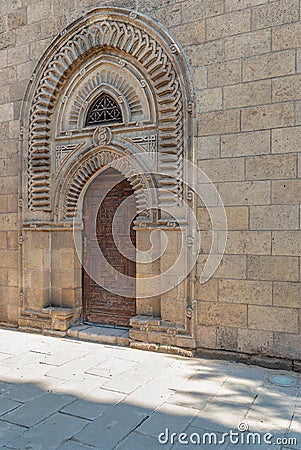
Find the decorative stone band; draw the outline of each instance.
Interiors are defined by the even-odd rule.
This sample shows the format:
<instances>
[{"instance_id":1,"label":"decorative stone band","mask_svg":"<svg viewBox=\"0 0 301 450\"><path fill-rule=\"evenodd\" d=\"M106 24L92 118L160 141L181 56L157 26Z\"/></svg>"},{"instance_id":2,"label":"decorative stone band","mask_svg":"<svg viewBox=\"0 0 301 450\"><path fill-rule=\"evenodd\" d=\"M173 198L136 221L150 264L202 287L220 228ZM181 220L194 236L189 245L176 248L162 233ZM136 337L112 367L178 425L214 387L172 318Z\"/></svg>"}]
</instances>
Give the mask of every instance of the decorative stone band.
<instances>
[{"instance_id":1,"label":"decorative stone band","mask_svg":"<svg viewBox=\"0 0 301 450\"><path fill-rule=\"evenodd\" d=\"M184 132L183 134L184 120L187 109L183 110L183 77L184 67L180 70L180 64L176 64L174 52L170 50L171 43L170 38L166 35L166 42L162 39L163 31L160 35L157 30L151 28L148 20L144 22L143 17L131 18L127 10L113 9L108 10L104 8L91 12L91 16L79 26L71 25L52 48L57 48L54 54L50 51L50 55L37 70L40 75L33 80L34 93L30 111L29 156L29 183L28 187L29 209L34 210L51 211L51 188L50 135L51 115L62 85L67 78L71 70L100 49L113 49L122 52L122 59L130 58L136 61L148 76L155 92L159 117L159 169L164 167L164 173L170 172L170 176L163 175L160 181L165 191L165 196L159 200L168 204L175 204L182 196L182 184L176 180L181 179ZM66 203L66 214L71 204ZM186 92L186 102L191 101ZM152 35L157 35L156 40Z\"/></svg>"}]
</instances>

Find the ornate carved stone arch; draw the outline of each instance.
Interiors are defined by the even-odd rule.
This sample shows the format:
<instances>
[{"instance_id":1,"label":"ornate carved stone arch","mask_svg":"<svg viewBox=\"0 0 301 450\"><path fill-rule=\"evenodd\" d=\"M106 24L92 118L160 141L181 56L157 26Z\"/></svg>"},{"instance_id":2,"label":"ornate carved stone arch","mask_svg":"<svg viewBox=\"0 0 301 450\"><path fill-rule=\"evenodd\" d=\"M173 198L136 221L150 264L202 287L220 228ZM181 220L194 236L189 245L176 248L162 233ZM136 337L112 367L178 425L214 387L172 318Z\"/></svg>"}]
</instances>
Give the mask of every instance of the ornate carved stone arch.
<instances>
[{"instance_id":1,"label":"ornate carved stone arch","mask_svg":"<svg viewBox=\"0 0 301 450\"><path fill-rule=\"evenodd\" d=\"M150 218L149 210L156 205L156 199L150 198L150 196L154 196L156 187L154 178L148 175L147 167L139 168L128 155L122 154L111 147L104 147L93 153L83 160L77 166L69 175L62 190L61 201L63 201L63 214L66 219L74 217L79 197L83 189L92 177L103 168L113 168L120 172L131 184L136 198L137 210L137 214L140 214L140 220L145 220L150 223L153 223L153 218Z\"/></svg>"},{"instance_id":2,"label":"ornate carved stone arch","mask_svg":"<svg viewBox=\"0 0 301 450\"><path fill-rule=\"evenodd\" d=\"M110 49L110 54L120 55L120 67L130 64L136 65L140 72L145 74L145 79L140 80L141 86L149 83L154 94L155 109L158 115L157 129L158 145L158 168L171 175L163 175L159 181L159 187L164 187L165 193L161 200L161 204L179 204L182 194L182 183L178 181L181 177L182 168L181 157L188 157L191 133L192 95L187 67L184 59L173 39L162 28L141 14L134 14L127 10L116 8L99 8L88 13L65 29L48 50L40 62L32 78L25 103L29 125L27 161L28 167L27 188L24 193L25 200L32 217L37 217L38 211L51 214L53 209L52 190L52 174L55 170L51 156L51 142L53 138L51 131L52 117L60 94L71 72L78 66L84 75L85 69L84 64L93 55L98 55ZM131 105L133 111L139 110L139 100L135 99L135 94L125 87L127 103ZM78 113L78 101L73 103L73 111L69 118L75 121ZM115 87L125 83L121 80L115 81Z\"/></svg>"}]
</instances>

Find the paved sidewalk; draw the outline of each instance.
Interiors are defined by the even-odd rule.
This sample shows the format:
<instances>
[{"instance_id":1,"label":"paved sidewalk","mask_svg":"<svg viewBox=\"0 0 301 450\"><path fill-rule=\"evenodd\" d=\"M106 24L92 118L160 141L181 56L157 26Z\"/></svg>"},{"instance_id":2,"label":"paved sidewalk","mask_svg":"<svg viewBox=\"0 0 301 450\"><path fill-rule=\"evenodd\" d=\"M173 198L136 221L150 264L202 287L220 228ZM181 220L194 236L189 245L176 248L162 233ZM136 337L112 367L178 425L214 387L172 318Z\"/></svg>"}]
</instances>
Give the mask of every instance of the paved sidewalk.
<instances>
[{"instance_id":1,"label":"paved sidewalk","mask_svg":"<svg viewBox=\"0 0 301 450\"><path fill-rule=\"evenodd\" d=\"M35 335L0 329L0 448L7 449L49 450L53 449L76 450L100 449L135 450L216 448L221 449L301 449L301 374L271 370L234 363L199 359L186 359L178 357L95 343ZM256 444L249 445L241 443L248 438ZM230 428L237 433L230 436L222 433L230 433ZM238 433L238 427L250 430ZM275 384L289 383L287 388ZM297 444L289 440L297 438Z\"/></svg>"}]
</instances>

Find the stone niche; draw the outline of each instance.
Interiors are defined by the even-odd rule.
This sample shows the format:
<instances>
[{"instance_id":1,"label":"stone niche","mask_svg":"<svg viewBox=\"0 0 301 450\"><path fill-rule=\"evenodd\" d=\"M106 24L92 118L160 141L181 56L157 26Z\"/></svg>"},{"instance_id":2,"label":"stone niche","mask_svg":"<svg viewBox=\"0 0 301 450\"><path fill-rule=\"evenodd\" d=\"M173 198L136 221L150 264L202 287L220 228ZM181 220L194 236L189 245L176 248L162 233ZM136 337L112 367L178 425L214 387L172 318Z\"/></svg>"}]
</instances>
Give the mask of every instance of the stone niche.
<instances>
[{"instance_id":1,"label":"stone niche","mask_svg":"<svg viewBox=\"0 0 301 450\"><path fill-rule=\"evenodd\" d=\"M193 96L187 64L179 46L165 30L146 16L120 8L99 8L88 13L63 30L41 58L32 76L23 105L22 232L22 288L20 298L19 326L64 333L73 324L81 323L82 317L82 281L81 252L75 251L74 232L80 237L82 228L80 205L92 180L107 167L113 167L129 180L135 193L138 217L135 223L137 247L140 251L148 250L152 231L165 232L164 247L161 257L147 264L136 262L136 316L131 319L130 337L133 347L156 346L194 348L193 274L179 282L179 272L185 270L186 255L179 270L168 272L168 268L174 264L181 249L188 255L189 221L182 205L188 199L193 210L193 202L183 181L183 159L193 162L192 144ZM87 121L87 113L100 97L109 98L119 115L116 121L97 124Z\"/></svg>"}]
</instances>

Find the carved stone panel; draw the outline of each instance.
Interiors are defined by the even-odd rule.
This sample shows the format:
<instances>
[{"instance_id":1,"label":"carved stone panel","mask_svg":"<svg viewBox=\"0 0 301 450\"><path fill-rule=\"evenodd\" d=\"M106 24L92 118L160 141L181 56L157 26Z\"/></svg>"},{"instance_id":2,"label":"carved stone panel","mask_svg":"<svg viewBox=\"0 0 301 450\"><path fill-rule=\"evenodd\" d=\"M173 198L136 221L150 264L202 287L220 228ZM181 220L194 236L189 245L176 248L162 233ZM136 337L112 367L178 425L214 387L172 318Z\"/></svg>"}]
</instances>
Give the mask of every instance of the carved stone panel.
<instances>
[{"instance_id":1,"label":"carved stone panel","mask_svg":"<svg viewBox=\"0 0 301 450\"><path fill-rule=\"evenodd\" d=\"M93 125L85 122L87 112L92 103L102 94L110 96L121 111L122 120L107 126L114 128L114 133L127 139L134 135L133 141L155 161L157 168L163 172L158 184L164 189L164 196L159 201L163 204L180 204L183 193L181 160L188 151L188 136L190 132L191 95L185 62L173 40L154 23L142 15L132 16L129 11L116 8L101 8L87 14L84 20L77 21L58 38L37 68L28 94L29 112L27 204L28 211L53 211L54 194L63 181L55 175L58 168L62 171L69 150L80 145L83 153L90 142L96 145ZM54 141L56 148L51 148ZM174 174L173 180L168 176ZM79 155L78 150L74 154Z\"/></svg>"}]
</instances>

